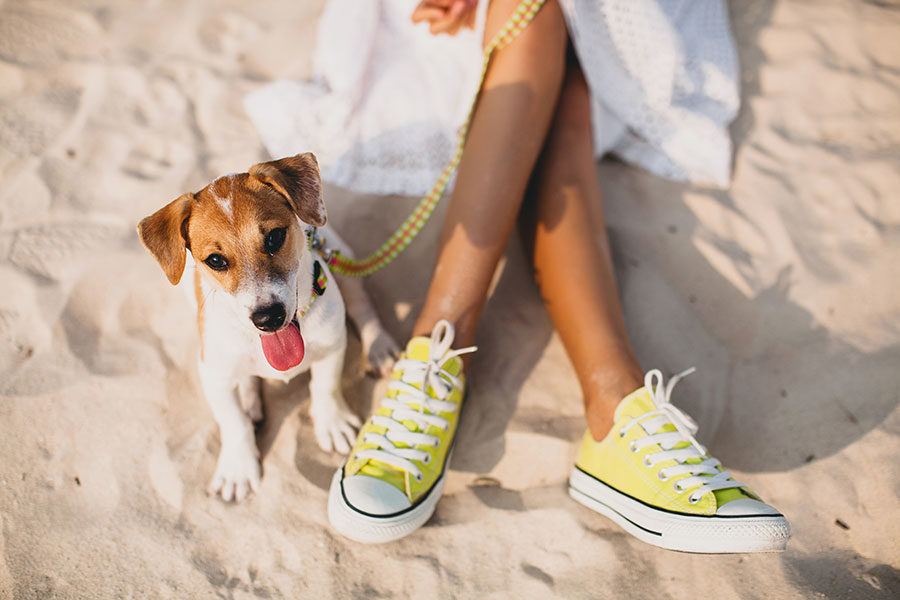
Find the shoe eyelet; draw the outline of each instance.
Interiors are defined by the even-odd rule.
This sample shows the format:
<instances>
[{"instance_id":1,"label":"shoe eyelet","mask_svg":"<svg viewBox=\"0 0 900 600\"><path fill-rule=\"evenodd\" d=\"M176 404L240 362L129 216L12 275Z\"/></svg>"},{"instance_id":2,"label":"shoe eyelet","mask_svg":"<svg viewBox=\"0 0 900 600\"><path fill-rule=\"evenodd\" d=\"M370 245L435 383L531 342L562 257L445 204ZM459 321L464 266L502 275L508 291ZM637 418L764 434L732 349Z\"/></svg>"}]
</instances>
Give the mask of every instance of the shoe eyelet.
<instances>
[{"instance_id":1,"label":"shoe eyelet","mask_svg":"<svg viewBox=\"0 0 900 600\"><path fill-rule=\"evenodd\" d=\"M426 454L424 458L422 460L423 464L429 464L431 461L431 456L430 454Z\"/></svg>"},{"instance_id":2,"label":"shoe eyelet","mask_svg":"<svg viewBox=\"0 0 900 600\"><path fill-rule=\"evenodd\" d=\"M646 467L652 467L653 465L651 461L650 460L649 455L644 457L643 462Z\"/></svg>"},{"instance_id":3,"label":"shoe eyelet","mask_svg":"<svg viewBox=\"0 0 900 600\"><path fill-rule=\"evenodd\" d=\"M680 482L676 482L673 485L674 490L678 493L682 493L684 490L682 486L681 487Z\"/></svg>"},{"instance_id":4,"label":"shoe eyelet","mask_svg":"<svg viewBox=\"0 0 900 600\"><path fill-rule=\"evenodd\" d=\"M424 478L423 474L419 473L415 475L414 478L417 482L421 482Z\"/></svg>"},{"instance_id":5,"label":"shoe eyelet","mask_svg":"<svg viewBox=\"0 0 900 600\"><path fill-rule=\"evenodd\" d=\"M626 434L625 430L619 430L618 435L620 438L624 438Z\"/></svg>"},{"instance_id":6,"label":"shoe eyelet","mask_svg":"<svg viewBox=\"0 0 900 600\"><path fill-rule=\"evenodd\" d=\"M665 474L663 470L658 471L658 479L661 481L666 481L670 478Z\"/></svg>"},{"instance_id":7,"label":"shoe eyelet","mask_svg":"<svg viewBox=\"0 0 900 600\"><path fill-rule=\"evenodd\" d=\"M440 444L440 440L436 438L432 444L432 445L434 448L438 448Z\"/></svg>"},{"instance_id":8,"label":"shoe eyelet","mask_svg":"<svg viewBox=\"0 0 900 600\"><path fill-rule=\"evenodd\" d=\"M636 445L634 440L632 440L629 444L629 449L630 449L632 453L637 453L638 449Z\"/></svg>"},{"instance_id":9,"label":"shoe eyelet","mask_svg":"<svg viewBox=\"0 0 900 600\"><path fill-rule=\"evenodd\" d=\"M701 499L701 497L696 497L692 494L688 499L689 503L692 504L697 504Z\"/></svg>"}]
</instances>

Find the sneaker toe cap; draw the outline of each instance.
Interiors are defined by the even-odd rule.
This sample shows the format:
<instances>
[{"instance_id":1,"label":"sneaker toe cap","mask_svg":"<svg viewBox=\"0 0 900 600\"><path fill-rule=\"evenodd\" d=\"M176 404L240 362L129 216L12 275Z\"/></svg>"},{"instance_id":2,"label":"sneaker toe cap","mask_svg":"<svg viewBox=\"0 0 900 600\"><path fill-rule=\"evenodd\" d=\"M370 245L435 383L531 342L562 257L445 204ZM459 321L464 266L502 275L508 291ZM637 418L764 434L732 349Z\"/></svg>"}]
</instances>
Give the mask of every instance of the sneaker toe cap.
<instances>
[{"instance_id":1,"label":"sneaker toe cap","mask_svg":"<svg viewBox=\"0 0 900 600\"><path fill-rule=\"evenodd\" d=\"M403 510L411 506L406 494L389 483L376 478L364 475L354 475L344 479L342 483L343 491L346 501L355 509L373 515L389 515Z\"/></svg>"},{"instance_id":2,"label":"sneaker toe cap","mask_svg":"<svg viewBox=\"0 0 900 600\"><path fill-rule=\"evenodd\" d=\"M776 509L771 506L760 501L748 498L740 498L726 503L719 507L716 513L719 516L757 516L776 515L780 514Z\"/></svg>"}]
</instances>

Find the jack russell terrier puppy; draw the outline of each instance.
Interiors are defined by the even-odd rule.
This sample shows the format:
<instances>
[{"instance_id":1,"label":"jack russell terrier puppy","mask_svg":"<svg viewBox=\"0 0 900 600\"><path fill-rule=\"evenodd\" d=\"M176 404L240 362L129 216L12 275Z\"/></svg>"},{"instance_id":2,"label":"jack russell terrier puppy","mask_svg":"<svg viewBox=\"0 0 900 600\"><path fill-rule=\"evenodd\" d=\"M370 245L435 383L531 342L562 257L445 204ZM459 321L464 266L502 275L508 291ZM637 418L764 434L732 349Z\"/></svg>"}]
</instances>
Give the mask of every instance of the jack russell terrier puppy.
<instances>
[{"instance_id":1,"label":"jack russell terrier puppy","mask_svg":"<svg viewBox=\"0 0 900 600\"><path fill-rule=\"evenodd\" d=\"M158 262L173 286L181 282L196 304L200 342L199 374L203 390L220 429L221 449L208 492L239 502L258 487L262 471L252 423L262 420L259 378L289 379L310 369L310 411L318 444L325 451L349 452L361 420L347 408L340 385L346 342L345 308L358 327L364 352L372 368L383 374L389 373L398 347L382 327L360 280L342 279L343 298L336 285L329 285L327 264L311 246L314 228L326 226L326 214L316 157L309 153L254 165L248 172L220 177L195 194L185 194L140 222L138 232L142 243ZM326 234L328 244L348 256L351 252L329 228Z\"/></svg>"}]
</instances>

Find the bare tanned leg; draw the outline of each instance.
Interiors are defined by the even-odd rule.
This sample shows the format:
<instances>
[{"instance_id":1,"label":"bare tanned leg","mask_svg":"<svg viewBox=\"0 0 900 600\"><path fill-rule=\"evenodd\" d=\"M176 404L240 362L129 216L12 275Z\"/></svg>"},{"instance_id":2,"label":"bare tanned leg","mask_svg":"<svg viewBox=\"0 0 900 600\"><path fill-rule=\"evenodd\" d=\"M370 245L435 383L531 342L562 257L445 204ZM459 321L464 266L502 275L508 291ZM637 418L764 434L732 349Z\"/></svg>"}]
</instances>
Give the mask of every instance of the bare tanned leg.
<instances>
[{"instance_id":1,"label":"bare tanned leg","mask_svg":"<svg viewBox=\"0 0 900 600\"><path fill-rule=\"evenodd\" d=\"M624 396L643 385L643 373L628 340L616 286L603 214L602 201L593 152L588 88L580 69L573 60L568 69L556 113L529 192L526 220L534 224L533 262L537 281L552 320L574 365L583 393L587 421L593 437L599 441L609 432L615 407Z\"/></svg>"},{"instance_id":2,"label":"bare tanned leg","mask_svg":"<svg viewBox=\"0 0 900 600\"><path fill-rule=\"evenodd\" d=\"M564 75L567 34L563 16L555 0L548 0L533 21L513 43L497 53L489 70L471 125L467 142L441 235L441 246L425 304L414 328L413 335L427 335L438 320L447 318L456 328L455 347L467 346L473 342L478 319L484 305L491 280L519 211L529 178L548 131ZM519 4L518 0L494 0L488 10L486 32L488 39L504 24Z\"/></svg>"}]
</instances>

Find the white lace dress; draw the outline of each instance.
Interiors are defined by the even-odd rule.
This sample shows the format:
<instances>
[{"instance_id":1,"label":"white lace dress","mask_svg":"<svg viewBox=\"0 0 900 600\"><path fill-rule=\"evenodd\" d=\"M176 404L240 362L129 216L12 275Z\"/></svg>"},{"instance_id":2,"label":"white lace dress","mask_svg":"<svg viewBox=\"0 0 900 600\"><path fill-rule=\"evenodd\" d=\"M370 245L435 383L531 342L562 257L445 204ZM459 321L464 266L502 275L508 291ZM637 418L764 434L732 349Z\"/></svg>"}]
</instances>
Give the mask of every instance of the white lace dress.
<instances>
[{"instance_id":1,"label":"white lace dress","mask_svg":"<svg viewBox=\"0 0 900 600\"><path fill-rule=\"evenodd\" d=\"M421 195L429 189L454 150L458 131L478 86L486 0L481 0L475 30L463 30L455 36L432 36L425 25L413 25L409 19L418 0L329 0L319 25L312 81L274 81L247 96L244 106L273 157L308 151L315 152L327 182L367 193ZM591 90L594 145L598 157L610 151L663 177L726 186L730 180L731 145L727 127L739 108L737 59L724 3L719 0L560 0L576 52Z\"/></svg>"}]
</instances>

